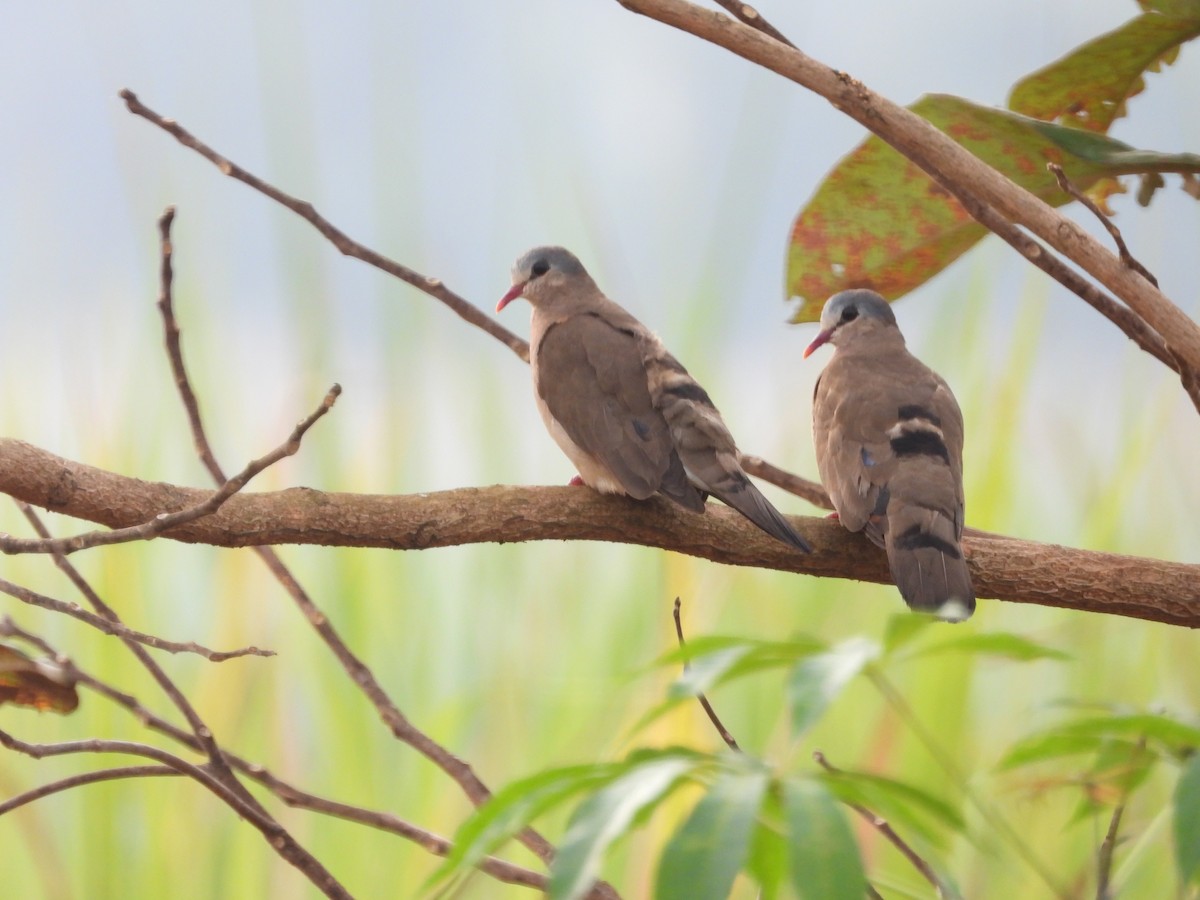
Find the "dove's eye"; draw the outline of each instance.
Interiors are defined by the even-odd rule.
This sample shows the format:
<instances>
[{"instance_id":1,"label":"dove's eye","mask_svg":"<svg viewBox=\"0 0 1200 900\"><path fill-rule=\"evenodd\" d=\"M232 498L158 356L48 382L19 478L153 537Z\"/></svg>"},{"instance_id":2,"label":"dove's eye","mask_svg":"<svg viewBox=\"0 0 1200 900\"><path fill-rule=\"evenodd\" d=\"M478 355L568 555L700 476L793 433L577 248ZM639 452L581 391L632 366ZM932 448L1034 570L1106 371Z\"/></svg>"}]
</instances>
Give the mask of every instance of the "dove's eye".
<instances>
[{"instance_id":1,"label":"dove's eye","mask_svg":"<svg viewBox=\"0 0 1200 900\"><path fill-rule=\"evenodd\" d=\"M858 309L854 306L849 306L843 310L843 312L840 318L840 323L844 324L854 320L858 317Z\"/></svg>"},{"instance_id":2,"label":"dove's eye","mask_svg":"<svg viewBox=\"0 0 1200 900\"><path fill-rule=\"evenodd\" d=\"M544 259L539 259L531 266L531 276L534 278L540 277L548 272L550 267L549 263Z\"/></svg>"}]
</instances>

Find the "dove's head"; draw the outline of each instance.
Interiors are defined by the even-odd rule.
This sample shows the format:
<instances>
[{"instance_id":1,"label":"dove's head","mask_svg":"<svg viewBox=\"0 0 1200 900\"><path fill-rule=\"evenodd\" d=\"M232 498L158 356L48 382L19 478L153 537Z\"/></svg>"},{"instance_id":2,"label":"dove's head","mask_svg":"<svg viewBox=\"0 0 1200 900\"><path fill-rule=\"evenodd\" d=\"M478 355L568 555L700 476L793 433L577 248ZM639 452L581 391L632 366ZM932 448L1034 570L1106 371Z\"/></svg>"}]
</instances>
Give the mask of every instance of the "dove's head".
<instances>
[{"instance_id":1,"label":"dove's head","mask_svg":"<svg viewBox=\"0 0 1200 900\"><path fill-rule=\"evenodd\" d=\"M519 297L524 297L535 307L546 305L557 299L571 295L563 290L577 284L591 287L592 282L583 266L573 254L564 248L555 246L543 246L529 250L518 259L512 268L512 288L497 302L496 311L500 312L508 303Z\"/></svg>"},{"instance_id":2,"label":"dove's head","mask_svg":"<svg viewBox=\"0 0 1200 900\"><path fill-rule=\"evenodd\" d=\"M840 292L831 297L824 306L820 320L820 332L803 352L805 358L827 342L836 346L843 345L860 335L883 328L897 328L894 313L886 301L876 292L864 289L857 289Z\"/></svg>"}]
</instances>

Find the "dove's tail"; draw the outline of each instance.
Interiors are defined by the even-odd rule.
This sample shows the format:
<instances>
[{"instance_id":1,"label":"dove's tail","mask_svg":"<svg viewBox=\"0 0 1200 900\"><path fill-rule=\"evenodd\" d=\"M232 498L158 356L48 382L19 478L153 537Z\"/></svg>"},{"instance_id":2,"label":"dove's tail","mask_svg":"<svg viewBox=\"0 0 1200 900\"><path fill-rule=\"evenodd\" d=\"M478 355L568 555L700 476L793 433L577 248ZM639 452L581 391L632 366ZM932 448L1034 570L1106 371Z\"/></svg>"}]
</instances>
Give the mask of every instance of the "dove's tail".
<instances>
[{"instance_id":1,"label":"dove's tail","mask_svg":"<svg viewBox=\"0 0 1200 900\"><path fill-rule=\"evenodd\" d=\"M888 509L888 525L885 545L893 578L908 606L915 611L931 614L950 622L963 621L971 616L975 608L975 599L970 577L953 520L938 511L913 504L893 504Z\"/></svg>"}]
</instances>

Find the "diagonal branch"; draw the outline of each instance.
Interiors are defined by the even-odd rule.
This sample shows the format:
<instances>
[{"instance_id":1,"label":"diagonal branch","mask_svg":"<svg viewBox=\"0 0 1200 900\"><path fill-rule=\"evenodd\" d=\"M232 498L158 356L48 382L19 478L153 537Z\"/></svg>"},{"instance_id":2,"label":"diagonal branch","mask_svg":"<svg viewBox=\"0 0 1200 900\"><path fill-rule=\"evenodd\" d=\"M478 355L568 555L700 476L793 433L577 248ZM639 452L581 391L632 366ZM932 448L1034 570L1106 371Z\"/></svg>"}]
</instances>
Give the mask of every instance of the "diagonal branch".
<instances>
[{"instance_id":1,"label":"diagonal branch","mask_svg":"<svg viewBox=\"0 0 1200 900\"><path fill-rule=\"evenodd\" d=\"M793 523L817 552L800 555L757 530L734 512L714 502L702 514L690 513L664 500L634 501L581 488L494 486L395 496L326 493L304 488L235 496L215 515L169 532L171 539L222 546L255 546L290 543L419 550L472 543L544 540L596 540L659 547L721 563L890 584L885 554L837 523L813 518L793 518ZM981 597L1107 613L1200 628L1200 566L1081 550L972 531L965 540L973 579ZM169 502L182 504L207 492L167 484L146 482L72 462L20 441L0 437L0 491L67 515L117 527Z\"/></svg>"},{"instance_id":2,"label":"diagonal branch","mask_svg":"<svg viewBox=\"0 0 1200 900\"><path fill-rule=\"evenodd\" d=\"M1192 385L1200 376L1200 327L1149 282L1128 267L1084 229L977 158L924 119L867 88L864 84L745 24L685 0L618 0L626 9L657 20L719 46L780 75L816 93L899 151L960 201L967 197L992 208L1007 220L1024 227L1085 270L1128 305L1166 341L1170 353L1179 359L1183 384Z\"/></svg>"},{"instance_id":3,"label":"diagonal branch","mask_svg":"<svg viewBox=\"0 0 1200 900\"><path fill-rule=\"evenodd\" d=\"M212 162L222 173L243 183L282 205L309 222L343 254L362 261L393 276L439 300L462 318L499 340L524 360L528 361L528 346L526 342L489 317L478 308L445 286L440 279L425 276L355 241L319 214L312 204L289 195L232 162L198 139L172 119L163 117L143 104L132 91L125 89L119 93L130 112L143 118L174 136L180 143Z\"/></svg>"}]
</instances>

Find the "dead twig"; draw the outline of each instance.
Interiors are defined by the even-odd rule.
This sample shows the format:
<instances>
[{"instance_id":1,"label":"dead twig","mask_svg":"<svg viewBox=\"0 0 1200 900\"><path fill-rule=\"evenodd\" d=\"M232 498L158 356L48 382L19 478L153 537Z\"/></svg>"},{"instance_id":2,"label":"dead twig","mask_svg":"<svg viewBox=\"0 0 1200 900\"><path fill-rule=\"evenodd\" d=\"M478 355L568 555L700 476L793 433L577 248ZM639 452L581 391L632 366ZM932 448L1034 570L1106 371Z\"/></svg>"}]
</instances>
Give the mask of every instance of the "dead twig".
<instances>
[{"instance_id":1,"label":"dead twig","mask_svg":"<svg viewBox=\"0 0 1200 900\"><path fill-rule=\"evenodd\" d=\"M146 646L172 653L192 653L203 657L211 662L223 662L230 659L248 656L270 657L275 655L274 651L264 650L253 646L229 651L215 651L194 642L176 642L132 629L120 622L86 611L76 603L58 600L0 578L0 591L27 604L69 616L88 625L105 634L137 642ZM6 616L0 623L0 634L11 634L28 638L26 634L16 627ZM23 512L31 511L27 504L17 503Z\"/></svg>"},{"instance_id":2,"label":"dead twig","mask_svg":"<svg viewBox=\"0 0 1200 900\"><path fill-rule=\"evenodd\" d=\"M287 208L309 222L343 254L358 259L395 277L437 299L470 324L474 325L503 343L524 360L528 361L528 344L446 286L441 280L423 275L353 240L318 213L312 204L289 195L232 162L195 137L175 121L161 116L144 105L132 91L125 89L119 93L130 112L143 118L175 137L180 143L212 162L222 173L243 183Z\"/></svg>"},{"instance_id":3,"label":"dead twig","mask_svg":"<svg viewBox=\"0 0 1200 900\"><path fill-rule=\"evenodd\" d=\"M723 724L711 704L703 693L698 693L697 698L709 719L726 745L734 751L741 752L740 748L732 734ZM673 616L679 646L685 649L686 643L683 633L681 621L681 599L677 596L674 601ZM688 670L689 666L686 662L683 667L685 674Z\"/></svg>"},{"instance_id":4,"label":"dead twig","mask_svg":"<svg viewBox=\"0 0 1200 900\"><path fill-rule=\"evenodd\" d=\"M140 524L109 531L93 531L66 538L20 539L0 534L0 551L8 554L29 553L70 554L83 549L141 540L149 540L172 529L214 514L231 497L238 493L254 476L285 457L293 455L299 450L302 437L313 424L330 410L341 392L340 385L334 384L318 408L298 424L285 442L261 458L252 461L240 472L199 503L175 512L160 512Z\"/></svg>"},{"instance_id":5,"label":"dead twig","mask_svg":"<svg viewBox=\"0 0 1200 900\"><path fill-rule=\"evenodd\" d=\"M1061 189L1089 209L1107 230L1117 246L1119 257L1124 264L1144 277L1154 286L1158 288L1158 281L1129 251L1120 231L1110 219L1091 198L1077 188L1067 177L1062 167L1050 161L1046 167L1055 177Z\"/></svg>"}]
</instances>

